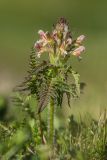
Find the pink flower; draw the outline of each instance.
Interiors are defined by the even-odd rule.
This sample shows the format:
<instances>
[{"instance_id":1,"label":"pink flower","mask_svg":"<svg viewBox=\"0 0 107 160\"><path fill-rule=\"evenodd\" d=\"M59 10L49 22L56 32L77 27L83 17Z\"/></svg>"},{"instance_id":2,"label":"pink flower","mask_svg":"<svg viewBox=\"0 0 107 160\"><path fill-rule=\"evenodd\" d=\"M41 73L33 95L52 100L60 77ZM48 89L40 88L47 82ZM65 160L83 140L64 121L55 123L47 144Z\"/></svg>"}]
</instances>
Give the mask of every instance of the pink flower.
<instances>
[{"instance_id":1,"label":"pink flower","mask_svg":"<svg viewBox=\"0 0 107 160\"><path fill-rule=\"evenodd\" d=\"M57 23L55 27L55 29L59 32L68 32L68 24L65 18L61 17L63 18L60 18L60 19Z\"/></svg>"},{"instance_id":2,"label":"pink flower","mask_svg":"<svg viewBox=\"0 0 107 160\"><path fill-rule=\"evenodd\" d=\"M73 40L71 34L71 32L69 30L68 24L66 20L64 18L60 18L60 19L56 24L54 27L54 29L51 33L47 32L42 31L44 30L39 30L38 33L40 37L40 40L39 40L35 43L34 48L35 48L37 52L37 56L40 57L42 53L46 52L47 54L48 52L49 56L53 54L56 59L57 59L62 56L63 57L70 55L70 54L78 57L82 54L81 53L85 51L85 47L83 46L81 46L81 44L85 37L84 35L79 36L76 40ZM75 47L79 46L78 47L78 48Z\"/></svg>"},{"instance_id":3,"label":"pink flower","mask_svg":"<svg viewBox=\"0 0 107 160\"><path fill-rule=\"evenodd\" d=\"M73 51L72 55L79 57L81 54L82 53L85 51L85 47L83 46L81 46L77 48Z\"/></svg>"},{"instance_id":4,"label":"pink flower","mask_svg":"<svg viewBox=\"0 0 107 160\"><path fill-rule=\"evenodd\" d=\"M42 41L40 40L36 42L34 46L34 48L37 48L35 49L40 50L42 47Z\"/></svg>"},{"instance_id":5,"label":"pink flower","mask_svg":"<svg viewBox=\"0 0 107 160\"><path fill-rule=\"evenodd\" d=\"M72 39L70 38L68 38L66 42L68 44L66 45L71 45L72 43Z\"/></svg>"},{"instance_id":6,"label":"pink flower","mask_svg":"<svg viewBox=\"0 0 107 160\"><path fill-rule=\"evenodd\" d=\"M85 38L85 37L86 36L82 35L78 37L76 41L76 43L81 44Z\"/></svg>"},{"instance_id":7,"label":"pink flower","mask_svg":"<svg viewBox=\"0 0 107 160\"><path fill-rule=\"evenodd\" d=\"M39 29L38 34L39 34L41 39L47 39L46 34L44 31L40 30Z\"/></svg>"}]
</instances>

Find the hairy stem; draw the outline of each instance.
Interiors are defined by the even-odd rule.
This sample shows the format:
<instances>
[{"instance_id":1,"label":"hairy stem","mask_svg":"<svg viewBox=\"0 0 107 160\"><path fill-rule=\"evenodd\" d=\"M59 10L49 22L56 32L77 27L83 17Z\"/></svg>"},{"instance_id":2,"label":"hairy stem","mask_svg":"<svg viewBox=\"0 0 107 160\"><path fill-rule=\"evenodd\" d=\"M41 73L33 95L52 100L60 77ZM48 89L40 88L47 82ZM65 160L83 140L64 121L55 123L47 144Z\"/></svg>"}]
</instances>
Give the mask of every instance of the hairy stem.
<instances>
[{"instance_id":1,"label":"hairy stem","mask_svg":"<svg viewBox=\"0 0 107 160\"><path fill-rule=\"evenodd\" d=\"M49 109L49 123L48 121L49 125L48 123L49 127L48 130L49 128L48 132L49 136L48 134L49 140L49 144L53 146L54 136L54 99L51 98L50 100Z\"/></svg>"}]
</instances>

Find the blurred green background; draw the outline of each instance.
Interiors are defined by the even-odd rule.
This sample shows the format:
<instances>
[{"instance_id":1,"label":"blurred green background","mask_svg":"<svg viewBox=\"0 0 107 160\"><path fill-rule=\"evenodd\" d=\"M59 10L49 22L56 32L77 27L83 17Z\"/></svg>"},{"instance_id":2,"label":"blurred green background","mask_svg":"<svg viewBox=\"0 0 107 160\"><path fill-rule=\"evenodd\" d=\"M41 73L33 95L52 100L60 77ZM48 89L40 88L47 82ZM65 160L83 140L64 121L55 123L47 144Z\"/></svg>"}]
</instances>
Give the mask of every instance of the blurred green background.
<instances>
[{"instance_id":1,"label":"blurred green background","mask_svg":"<svg viewBox=\"0 0 107 160\"><path fill-rule=\"evenodd\" d=\"M56 22L58 18L64 16L69 22L72 33L74 37L78 36L82 34L86 35L85 45L86 47L86 54L83 55L83 60L80 62L76 59L73 58L72 63L73 68L80 73L81 77L81 81L84 81L87 85L84 91L84 93L79 100L72 102L72 109L71 109L74 113L87 111L92 113L96 116L100 109L101 110L106 107L107 101L107 76L106 72L107 68L107 22L106 18L107 12L107 1L105 0L69 0L32 0L28 1L24 0L0 0L0 94L9 94L12 88L22 80L26 74L28 66L28 62L30 50L34 43L38 39L38 35L37 33L40 28L46 31L52 29L52 25ZM69 113L69 108L65 110Z\"/></svg>"}]
</instances>

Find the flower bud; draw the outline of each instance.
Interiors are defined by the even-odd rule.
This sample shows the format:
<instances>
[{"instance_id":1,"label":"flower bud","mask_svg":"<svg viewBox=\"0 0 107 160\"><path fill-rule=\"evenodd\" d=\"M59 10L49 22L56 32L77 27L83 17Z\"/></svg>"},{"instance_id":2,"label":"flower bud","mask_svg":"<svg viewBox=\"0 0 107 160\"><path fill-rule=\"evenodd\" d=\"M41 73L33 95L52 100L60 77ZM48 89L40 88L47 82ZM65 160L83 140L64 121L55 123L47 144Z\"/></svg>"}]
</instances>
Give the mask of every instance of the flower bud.
<instances>
[{"instance_id":1,"label":"flower bud","mask_svg":"<svg viewBox=\"0 0 107 160\"><path fill-rule=\"evenodd\" d=\"M34 48L37 48L35 49L40 50L42 46L40 42L38 41L37 41L34 46Z\"/></svg>"},{"instance_id":2,"label":"flower bud","mask_svg":"<svg viewBox=\"0 0 107 160\"><path fill-rule=\"evenodd\" d=\"M85 37L86 36L82 35L78 37L76 41L76 43L81 44L85 38Z\"/></svg>"},{"instance_id":3,"label":"flower bud","mask_svg":"<svg viewBox=\"0 0 107 160\"><path fill-rule=\"evenodd\" d=\"M40 35L41 39L46 39L47 38L45 32L41 30L39 30L38 33Z\"/></svg>"}]
</instances>

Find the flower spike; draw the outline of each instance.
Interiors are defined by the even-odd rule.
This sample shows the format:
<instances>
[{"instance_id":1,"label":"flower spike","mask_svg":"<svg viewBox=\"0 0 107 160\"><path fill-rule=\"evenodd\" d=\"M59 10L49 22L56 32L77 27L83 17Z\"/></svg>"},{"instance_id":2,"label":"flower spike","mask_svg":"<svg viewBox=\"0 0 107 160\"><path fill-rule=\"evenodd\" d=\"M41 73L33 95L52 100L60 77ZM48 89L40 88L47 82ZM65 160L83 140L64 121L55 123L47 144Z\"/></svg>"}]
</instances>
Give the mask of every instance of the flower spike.
<instances>
[{"instance_id":1,"label":"flower spike","mask_svg":"<svg viewBox=\"0 0 107 160\"><path fill-rule=\"evenodd\" d=\"M35 43L34 48L35 48L37 52L37 56L40 57L42 53L46 52L47 53L49 54L50 61L53 63L58 63L56 62L61 61L62 57L63 59L68 56L73 55L77 57L80 57L81 53L85 51L85 47L81 45L83 44L82 43L85 38L85 36L83 35L79 36L76 40L73 40L71 33L69 29L68 23L65 18L60 18L59 20L54 27L53 31L51 33L47 32L42 31L44 30L39 30L38 33L40 37L40 40L39 40ZM55 62L52 62L53 61Z\"/></svg>"}]
</instances>

